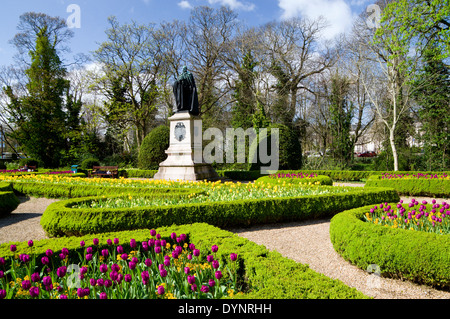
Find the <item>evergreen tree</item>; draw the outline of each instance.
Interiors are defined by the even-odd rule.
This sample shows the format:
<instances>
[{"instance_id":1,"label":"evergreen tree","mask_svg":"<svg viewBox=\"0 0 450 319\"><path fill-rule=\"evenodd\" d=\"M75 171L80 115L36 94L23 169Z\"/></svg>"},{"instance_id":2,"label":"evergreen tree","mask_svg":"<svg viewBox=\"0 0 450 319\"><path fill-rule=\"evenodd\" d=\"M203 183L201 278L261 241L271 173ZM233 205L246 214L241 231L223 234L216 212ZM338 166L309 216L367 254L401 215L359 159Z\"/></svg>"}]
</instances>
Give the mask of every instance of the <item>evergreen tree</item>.
<instances>
[{"instance_id":1,"label":"evergreen tree","mask_svg":"<svg viewBox=\"0 0 450 319\"><path fill-rule=\"evenodd\" d=\"M346 78L335 75L332 79L331 84L332 86L329 98L331 119L330 120L330 129L332 137L332 153L334 158L343 166L347 166L352 159L353 155L352 143L350 135L351 127L351 123L353 116L353 104L348 99L349 82Z\"/></svg>"},{"instance_id":2,"label":"evergreen tree","mask_svg":"<svg viewBox=\"0 0 450 319\"><path fill-rule=\"evenodd\" d=\"M239 75L239 79L236 83L234 97L236 102L232 110L232 128L240 128L247 129L253 126L252 117L255 112L256 105L256 101L254 93L254 89L255 67L259 64L255 61L251 52L249 52L244 56Z\"/></svg>"},{"instance_id":3,"label":"evergreen tree","mask_svg":"<svg viewBox=\"0 0 450 319\"><path fill-rule=\"evenodd\" d=\"M30 51L31 65L25 72L28 77L27 89L28 95L20 98L16 97L10 87L5 90L11 101L9 108L14 117L9 120L16 126L16 131L12 134L28 155L39 160L46 167L58 167L61 163L62 155L66 145L65 133L66 121L66 116L63 110L65 95L69 87L69 82L65 79L66 71L56 51L55 45L51 43L48 37L46 27L43 27L37 34L35 50Z\"/></svg>"},{"instance_id":4,"label":"evergreen tree","mask_svg":"<svg viewBox=\"0 0 450 319\"><path fill-rule=\"evenodd\" d=\"M425 163L427 170L446 170L450 165L450 69L440 60L436 58L439 54L439 50L437 48L426 50L424 58L425 62L423 71L419 76L419 80L415 83L419 88L416 94L416 98L420 106L419 113L422 125L421 132L422 134L421 139L423 143Z\"/></svg>"}]
</instances>

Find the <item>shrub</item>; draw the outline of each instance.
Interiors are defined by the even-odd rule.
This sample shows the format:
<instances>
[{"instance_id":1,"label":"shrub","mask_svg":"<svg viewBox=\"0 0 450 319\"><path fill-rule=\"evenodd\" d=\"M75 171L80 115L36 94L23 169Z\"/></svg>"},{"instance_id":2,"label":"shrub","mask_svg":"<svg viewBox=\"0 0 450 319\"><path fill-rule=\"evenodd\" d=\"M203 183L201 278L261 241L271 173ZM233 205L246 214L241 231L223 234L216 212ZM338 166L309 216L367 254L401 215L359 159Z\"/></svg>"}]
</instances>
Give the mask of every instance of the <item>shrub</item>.
<instances>
[{"instance_id":1,"label":"shrub","mask_svg":"<svg viewBox=\"0 0 450 319\"><path fill-rule=\"evenodd\" d=\"M145 170L156 170L159 168L159 164L167 158L167 154L164 152L169 148L170 136L170 128L164 125L162 125L152 130L145 138L140 148L138 159L138 168Z\"/></svg>"},{"instance_id":2,"label":"shrub","mask_svg":"<svg viewBox=\"0 0 450 319\"><path fill-rule=\"evenodd\" d=\"M17 208L20 203L19 199L16 196L12 190L11 184L7 183L0 183L0 217L5 216L9 214Z\"/></svg>"},{"instance_id":3,"label":"shrub","mask_svg":"<svg viewBox=\"0 0 450 319\"><path fill-rule=\"evenodd\" d=\"M431 179L423 178L395 178L389 179L379 175L377 176L372 176L366 181L365 187L390 187L396 189L399 194L419 196L425 196L450 197L450 179L446 178L435 178Z\"/></svg>"},{"instance_id":4,"label":"shrub","mask_svg":"<svg viewBox=\"0 0 450 319\"><path fill-rule=\"evenodd\" d=\"M364 215L374 206L368 206L346 211L333 217L330 226L330 237L334 248L342 257L365 271L370 265L376 264L380 267L381 275L396 278L404 278L419 283L448 289L450 285L450 270L448 266L450 262L450 235L441 235L430 233L386 227L363 221Z\"/></svg>"},{"instance_id":5,"label":"shrub","mask_svg":"<svg viewBox=\"0 0 450 319\"><path fill-rule=\"evenodd\" d=\"M251 225L284 222L298 221L310 219L330 217L341 211L386 200L399 201L398 194L392 189L374 188L376 189L353 190L344 193L280 198L243 200L177 205L140 207L117 209L70 208L78 203L90 200L95 200L95 198L85 198L66 200L53 203L48 207L41 219L41 225L50 236L75 235L158 227L194 223L207 223L221 228L234 227L247 227Z\"/></svg>"},{"instance_id":6,"label":"shrub","mask_svg":"<svg viewBox=\"0 0 450 319\"><path fill-rule=\"evenodd\" d=\"M93 166L100 166L100 162L98 159L94 158L88 158L84 160L83 160L80 166L81 169L84 170L92 170Z\"/></svg>"}]
</instances>

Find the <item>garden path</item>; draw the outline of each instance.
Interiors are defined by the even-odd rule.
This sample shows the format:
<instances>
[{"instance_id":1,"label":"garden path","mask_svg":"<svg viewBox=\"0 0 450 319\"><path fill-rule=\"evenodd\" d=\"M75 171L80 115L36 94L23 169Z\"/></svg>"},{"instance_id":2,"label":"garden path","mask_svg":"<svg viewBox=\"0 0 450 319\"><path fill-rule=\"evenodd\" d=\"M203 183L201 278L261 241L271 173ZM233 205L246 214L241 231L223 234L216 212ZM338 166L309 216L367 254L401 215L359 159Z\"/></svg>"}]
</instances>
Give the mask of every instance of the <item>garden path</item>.
<instances>
[{"instance_id":1,"label":"garden path","mask_svg":"<svg viewBox=\"0 0 450 319\"><path fill-rule=\"evenodd\" d=\"M308 264L310 268L331 278L340 280L349 286L357 289L367 295L379 299L450 299L450 293L437 290L431 288L397 280L379 277L362 270L350 264L334 251L330 239L329 231L330 219L293 223L260 226L244 229L235 229L231 231L258 244L264 245L270 250L276 250L286 257L303 264ZM20 197L21 204L10 216L0 219L0 244L11 242L19 242L31 240L36 241L48 238L40 225L40 218L48 205L58 200L41 198L30 198ZM415 198L419 201L430 198ZM411 198L403 197L405 201Z\"/></svg>"}]
</instances>

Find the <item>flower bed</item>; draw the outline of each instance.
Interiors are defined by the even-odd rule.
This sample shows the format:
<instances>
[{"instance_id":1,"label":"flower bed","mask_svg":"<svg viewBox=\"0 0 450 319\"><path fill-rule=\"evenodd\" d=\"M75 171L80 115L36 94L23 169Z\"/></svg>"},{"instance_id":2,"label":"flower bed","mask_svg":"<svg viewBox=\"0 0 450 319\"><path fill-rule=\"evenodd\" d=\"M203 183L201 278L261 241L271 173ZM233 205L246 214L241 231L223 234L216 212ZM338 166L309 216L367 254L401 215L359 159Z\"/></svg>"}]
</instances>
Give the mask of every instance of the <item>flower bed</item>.
<instances>
[{"instance_id":1,"label":"flower bed","mask_svg":"<svg viewBox=\"0 0 450 319\"><path fill-rule=\"evenodd\" d=\"M150 230L150 238L138 243L133 238L125 247L120 244L118 238L101 243L98 238L94 238L92 246L85 247L85 241L81 240L80 244L82 248L74 251L61 247L58 257L54 258L54 252L49 248L39 260L34 252L32 240L27 243L29 248L25 253L17 254L17 245L10 245L10 251L15 255L10 258L0 258L0 299L25 299L29 298L46 299L179 299L217 299L231 296L238 293L236 267L237 254L231 253L226 265L217 259L218 245L213 245L205 260L193 243L187 242L187 235L172 233L169 242L154 230ZM226 272L229 276L224 278L222 272Z\"/></svg>"},{"instance_id":2,"label":"flower bed","mask_svg":"<svg viewBox=\"0 0 450 319\"><path fill-rule=\"evenodd\" d=\"M265 182L270 184L285 185L289 184L304 185L327 185L332 186L333 182L331 178L327 176L314 174L315 173L305 174L301 173L303 172L298 172L294 173L282 173L274 174L267 176L261 177L257 179L257 182Z\"/></svg>"},{"instance_id":3,"label":"flower bed","mask_svg":"<svg viewBox=\"0 0 450 319\"><path fill-rule=\"evenodd\" d=\"M220 283L228 283L230 288L237 287L245 294L234 293L225 291L230 298L261 299L315 299L319 298L328 299L356 299L369 298L356 290L349 287L338 280L334 280L313 271L308 266L297 263L250 241L231 233L206 224L189 224L189 225L165 227L155 230L161 235L161 239L171 240L171 233L186 234L186 242L195 243L195 248L200 251L199 258L200 265L207 263L213 267L212 262L208 262L208 255L213 255L215 260L219 262L219 269L223 276ZM92 257L101 255L102 250L109 249L108 254L109 258L115 250L107 244L107 239L119 238L125 252L131 251L132 239L136 242L141 252L145 252L141 243L149 241L149 230L137 230L133 231L99 234L77 238L66 238L43 240L34 243L33 248L38 267L42 258L46 256L46 251L50 249L54 252L49 259L56 263L62 263L59 255L63 253L63 246L69 251L69 261L81 254L81 260L87 255L86 247L80 247L80 241L91 244L97 237L99 244L94 247ZM125 282L123 270L129 271L129 263L133 260L127 260L128 267L122 259L118 261L110 259L107 273L101 275L98 263L87 267L98 267L97 274L110 280L111 267L114 263L123 264L122 271L123 278L120 284L113 284L109 289L108 298L124 297L119 288L129 283ZM8 258L15 255L30 254L30 249L26 242L0 245L0 257ZM99 286L90 287L90 277L86 273L83 280L85 284L82 288L89 288L89 298L93 298L95 288L95 297L100 298L101 291ZM157 298L169 298L177 294L168 295L168 284L164 286L165 294L158 296L157 291L160 281L150 288ZM60 294L56 285L57 277L57 270L60 264L56 264L51 268L55 278L52 292L56 295ZM191 297L206 297L201 290L200 281L196 281L197 287L196 294L189 292ZM183 284L192 287L187 280L187 276L184 272L184 268L180 268L180 272L176 271L183 280ZM41 284L39 291L40 298L47 293L43 284L44 274L40 274ZM152 259L152 264L156 277L160 276L159 268L155 267L157 262ZM142 277L138 277L136 272L137 281L136 285L143 287ZM236 284L232 279L226 265L235 274ZM14 253L10 251L10 244L15 244L17 249ZM146 267L143 257L139 259L140 267ZM212 252L213 245L218 245L218 251ZM32 298L28 291L22 298ZM201 281L205 287L210 280ZM231 254L237 254L232 258L237 260L231 261ZM80 272L83 264L78 264ZM174 259L170 258L172 267ZM212 293L211 285L208 293ZM215 283L214 288L220 287ZM39 284L29 282L35 286ZM169 275L163 278L168 280ZM5 265L10 265L9 260Z\"/></svg>"},{"instance_id":4,"label":"flower bed","mask_svg":"<svg viewBox=\"0 0 450 319\"><path fill-rule=\"evenodd\" d=\"M374 207L373 205L346 211L336 215L332 218L330 226L330 237L334 248L342 257L362 269L367 270L369 266L376 264L380 269L382 276L405 279L418 283L445 289L450 289L450 270L448 266L450 262L450 235L433 233L388 227L365 221L366 215ZM393 207L397 204L387 204Z\"/></svg>"},{"instance_id":5,"label":"flower bed","mask_svg":"<svg viewBox=\"0 0 450 319\"><path fill-rule=\"evenodd\" d=\"M406 209L403 205L403 201L396 205L396 207L392 207L386 203L375 206L365 215L365 220L372 223L393 228L406 229L433 233L450 235L450 205L445 202L441 205L436 203L436 200L432 199L432 206L428 205L427 201L423 200L421 204L413 198Z\"/></svg>"},{"instance_id":6,"label":"flower bed","mask_svg":"<svg viewBox=\"0 0 450 319\"><path fill-rule=\"evenodd\" d=\"M450 178L445 174L440 175L423 173L421 174L395 174L397 175L389 174L385 174L381 176L372 176L366 181L365 187L391 187L397 190L400 194L414 196L420 196L443 197L445 198L450 197Z\"/></svg>"}]
</instances>

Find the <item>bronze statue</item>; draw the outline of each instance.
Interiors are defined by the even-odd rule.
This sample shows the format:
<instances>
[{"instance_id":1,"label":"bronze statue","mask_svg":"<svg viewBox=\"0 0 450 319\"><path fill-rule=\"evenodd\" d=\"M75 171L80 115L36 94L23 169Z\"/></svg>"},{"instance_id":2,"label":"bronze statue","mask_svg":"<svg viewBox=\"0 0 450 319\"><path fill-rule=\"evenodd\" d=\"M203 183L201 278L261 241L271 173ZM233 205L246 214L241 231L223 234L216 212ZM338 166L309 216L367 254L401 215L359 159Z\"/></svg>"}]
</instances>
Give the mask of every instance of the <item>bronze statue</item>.
<instances>
[{"instance_id":1,"label":"bronze statue","mask_svg":"<svg viewBox=\"0 0 450 319\"><path fill-rule=\"evenodd\" d=\"M177 112L185 111L189 111L190 114L195 116L199 115L199 106L197 90L194 78L192 74L188 70L186 66L185 66L182 73L175 82L173 86L173 90L175 97L177 109Z\"/></svg>"}]
</instances>

